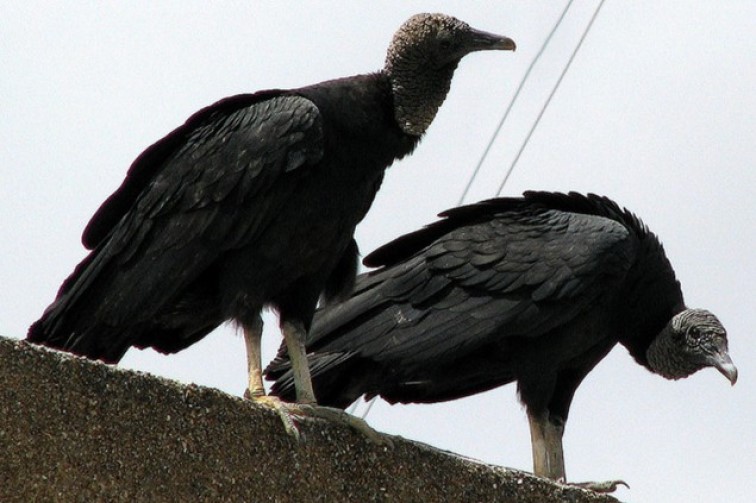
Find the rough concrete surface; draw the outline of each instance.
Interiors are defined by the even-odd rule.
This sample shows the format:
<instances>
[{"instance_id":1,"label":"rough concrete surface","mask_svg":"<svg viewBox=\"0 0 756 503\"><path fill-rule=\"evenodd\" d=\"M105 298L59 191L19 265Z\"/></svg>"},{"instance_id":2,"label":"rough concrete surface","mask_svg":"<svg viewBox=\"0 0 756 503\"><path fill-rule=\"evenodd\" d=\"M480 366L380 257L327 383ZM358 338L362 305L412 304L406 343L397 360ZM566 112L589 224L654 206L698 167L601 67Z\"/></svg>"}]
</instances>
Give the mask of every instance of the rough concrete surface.
<instances>
[{"instance_id":1,"label":"rough concrete surface","mask_svg":"<svg viewBox=\"0 0 756 503\"><path fill-rule=\"evenodd\" d=\"M614 502L615 498L553 483L521 472L482 464L396 437L393 448L372 444L349 428L317 420L306 420L299 425L307 441L299 443L285 433L279 418L272 411L213 389L184 385L145 374L124 370L0 337L0 501L298 501L337 501L568 502Z\"/></svg>"}]
</instances>

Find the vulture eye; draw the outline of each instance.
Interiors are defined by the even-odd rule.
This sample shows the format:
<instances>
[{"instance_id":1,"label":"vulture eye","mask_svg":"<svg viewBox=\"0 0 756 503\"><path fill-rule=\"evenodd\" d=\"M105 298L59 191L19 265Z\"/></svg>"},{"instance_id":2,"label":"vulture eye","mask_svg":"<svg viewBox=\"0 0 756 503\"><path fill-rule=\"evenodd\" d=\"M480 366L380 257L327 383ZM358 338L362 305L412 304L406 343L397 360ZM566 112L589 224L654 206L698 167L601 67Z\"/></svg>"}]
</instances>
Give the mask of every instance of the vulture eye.
<instances>
[{"instance_id":1,"label":"vulture eye","mask_svg":"<svg viewBox=\"0 0 756 503\"><path fill-rule=\"evenodd\" d=\"M693 327L689 328L687 334L688 343L692 345L697 345L700 341L702 335L698 327Z\"/></svg>"},{"instance_id":2,"label":"vulture eye","mask_svg":"<svg viewBox=\"0 0 756 503\"><path fill-rule=\"evenodd\" d=\"M452 44L452 40L453 34L446 30L444 30L437 33L437 36L439 47L445 50L451 49Z\"/></svg>"}]
</instances>

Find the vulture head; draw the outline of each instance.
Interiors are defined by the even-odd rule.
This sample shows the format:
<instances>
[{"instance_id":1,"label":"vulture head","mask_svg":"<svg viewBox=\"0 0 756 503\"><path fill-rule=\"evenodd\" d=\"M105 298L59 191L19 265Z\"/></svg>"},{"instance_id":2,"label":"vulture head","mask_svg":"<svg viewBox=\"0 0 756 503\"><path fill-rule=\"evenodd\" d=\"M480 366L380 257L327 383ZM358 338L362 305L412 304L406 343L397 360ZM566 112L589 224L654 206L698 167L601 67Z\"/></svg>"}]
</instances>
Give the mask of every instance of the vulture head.
<instances>
[{"instance_id":1,"label":"vulture head","mask_svg":"<svg viewBox=\"0 0 756 503\"><path fill-rule=\"evenodd\" d=\"M391 81L396 120L405 133L420 137L431 123L449 91L453 74L460 60L471 52L487 50L516 50L515 42L509 38L473 29L468 24L453 17L442 14L429 14L425 13L413 16L403 24L395 34L388 50L384 71Z\"/></svg>"},{"instance_id":2,"label":"vulture head","mask_svg":"<svg viewBox=\"0 0 756 503\"><path fill-rule=\"evenodd\" d=\"M728 353L727 333L718 318L709 311L701 309L686 309L673 317L667 325L651 344L647 352L647 356L651 369L656 373L668 379L677 379L684 378L706 367L714 367L734 385L738 376L737 370Z\"/></svg>"}]
</instances>

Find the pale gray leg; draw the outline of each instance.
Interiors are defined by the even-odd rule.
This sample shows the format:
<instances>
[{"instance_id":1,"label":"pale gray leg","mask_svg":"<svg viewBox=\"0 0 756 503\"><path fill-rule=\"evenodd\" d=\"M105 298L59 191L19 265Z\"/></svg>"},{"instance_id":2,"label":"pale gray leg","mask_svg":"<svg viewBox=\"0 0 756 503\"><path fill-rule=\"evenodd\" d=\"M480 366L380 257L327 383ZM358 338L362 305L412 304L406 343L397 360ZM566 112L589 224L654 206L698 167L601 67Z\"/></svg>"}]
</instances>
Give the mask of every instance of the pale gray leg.
<instances>
[{"instance_id":1,"label":"pale gray leg","mask_svg":"<svg viewBox=\"0 0 756 503\"><path fill-rule=\"evenodd\" d=\"M312 380L306 355L306 348L304 342L306 338L306 332L302 323L283 321L280 326L287 346L289 357L291 362L297 400L297 404L285 404L290 413L302 416L319 418L347 425L365 436L373 443L392 445L391 440L373 429L363 420L336 408L318 406L312 384Z\"/></svg>"},{"instance_id":2,"label":"pale gray leg","mask_svg":"<svg viewBox=\"0 0 756 503\"><path fill-rule=\"evenodd\" d=\"M248 386L244 393L244 397L274 410L280 418L288 434L299 440L300 434L284 402L277 397L266 396L262 377L261 344L263 325L262 319L258 317L253 325L243 327L243 332L247 354L248 370Z\"/></svg>"},{"instance_id":3,"label":"pale gray leg","mask_svg":"<svg viewBox=\"0 0 756 503\"><path fill-rule=\"evenodd\" d=\"M248 386L244 396L249 399L266 395L265 392L262 376L261 347L261 340L263 328L263 321L258 317L255 323L249 327L243 327L243 331L247 354L248 372Z\"/></svg>"},{"instance_id":4,"label":"pale gray leg","mask_svg":"<svg viewBox=\"0 0 756 503\"><path fill-rule=\"evenodd\" d=\"M291 322L285 321L281 323L281 328L287 347L292 369L296 392L296 398L298 403L303 404L315 404L316 400L306 354L305 342L306 332L303 325L299 322Z\"/></svg>"},{"instance_id":5,"label":"pale gray leg","mask_svg":"<svg viewBox=\"0 0 756 503\"><path fill-rule=\"evenodd\" d=\"M301 441L301 436L292 416L320 418L347 425L361 433L374 443L392 445L391 439L372 429L364 420L350 415L339 409L317 406L306 356L304 341L306 334L302 325L298 323L283 322L281 327L288 349L293 369L298 403L288 403L281 401L278 397L266 395L262 379L261 342L263 323L259 317L252 326L243 328L248 364L248 385L244 397L272 409L279 415L288 434Z\"/></svg>"},{"instance_id":6,"label":"pale gray leg","mask_svg":"<svg viewBox=\"0 0 756 503\"><path fill-rule=\"evenodd\" d=\"M528 413L531 434L534 474L538 476L548 478L559 482L566 483L562 438L564 431L564 422L550 421L548 411L540 414L534 414ZM568 484L603 493L614 492L620 484L629 487L622 479L603 482L594 482L572 483Z\"/></svg>"},{"instance_id":7,"label":"pale gray leg","mask_svg":"<svg viewBox=\"0 0 756 503\"><path fill-rule=\"evenodd\" d=\"M528 414L531 435L534 475L560 481L565 481L565 473L562 440L564 426L555 424L550 421L548 411L538 414Z\"/></svg>"}]
</instances>

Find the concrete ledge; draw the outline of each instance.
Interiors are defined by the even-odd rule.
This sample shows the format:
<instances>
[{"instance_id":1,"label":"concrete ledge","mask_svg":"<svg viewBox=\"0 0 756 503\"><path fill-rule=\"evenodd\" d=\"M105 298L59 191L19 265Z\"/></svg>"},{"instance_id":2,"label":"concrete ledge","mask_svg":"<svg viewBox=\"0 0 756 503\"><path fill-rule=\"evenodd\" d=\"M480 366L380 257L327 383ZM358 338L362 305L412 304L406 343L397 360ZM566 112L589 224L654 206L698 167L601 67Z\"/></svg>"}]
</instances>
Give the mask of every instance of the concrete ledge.
<instances>
[{"instance_id":1,"label":"concrete ledge","mask_svg":"<svg viewBox=\"0 0 756 503\"><path fill-rule=\"evenodd\" d=\"M0 501L298 501L369 501L538 502L555 501L580 502L616 502L614 498L560 485L513 470L481 464L396 437L393 449L373 445L347 428L311 419L300 425L307 441L299 445L287 435L275 413L210 388L187 386L152 376L124 370L0 337Z\"/></svg>"}]
</instances>

